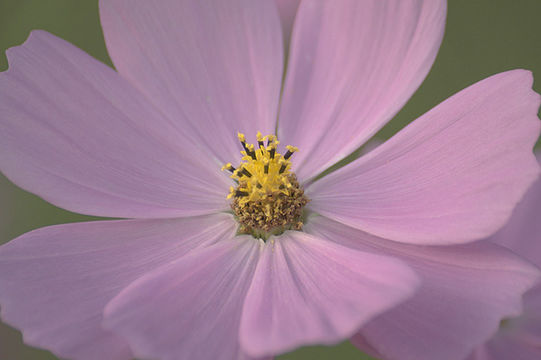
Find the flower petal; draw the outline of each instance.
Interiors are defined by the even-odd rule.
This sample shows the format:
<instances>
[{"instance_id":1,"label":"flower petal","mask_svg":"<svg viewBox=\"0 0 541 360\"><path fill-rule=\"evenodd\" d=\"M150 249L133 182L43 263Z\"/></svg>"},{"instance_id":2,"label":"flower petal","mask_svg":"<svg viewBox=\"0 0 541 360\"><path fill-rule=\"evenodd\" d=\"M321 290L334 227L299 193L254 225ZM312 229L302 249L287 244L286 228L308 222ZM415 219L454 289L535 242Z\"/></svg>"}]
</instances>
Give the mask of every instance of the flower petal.
<instances>
[{"instance_id":1,"label":"flower petal","mask_svg":"<svg viewBox=\"0 0 541 360\"><path fill-rule=\"evenodd\" d=\"M421 278L422 284L418 292L410 299L371 321L359 333L383 358L391 360L453 360L465 358L478 344L483 342L497 330L501 319L519 314L522 308L521 296L540 279L539 271L506 249L486 241L454 246L418 246L394 242L372 236L321 216L312 216L304 227L305 231L360 250L374 252L397 258L411 267Z\"/></svg>"},{"instance_id":2,"label":"flower petal","mask_svg":"<svg viewBox=\"0 0 541 360\"><path fill-rule=\"evenodd\" d=\"M533 343L531 339L524 339L505 336L498 334L495 339L484 345L476 349L468 359L469 360L537 360L541 359L541 343L540 339L534 339Z\"/></svg>"},{"instance_id":3,"label":"flower petal","mask_svg":"<svg viewBox=\"0 0 541 360\"><path fill-rule=\"evenodd\" d=\"M526 293L523 298L524 308L522 314L518 317L506 319L505 324L501 325L498 333L486 343L475 349L468 360L505 360L509 359L526 360L536 360L541 358L541 284ZM541 208L541 182L539 178L528 191L522 200L513 212L511 218L501 230L489 238L489 240L506 247L537 265L541 265L541 246L539 245L541 238L540 212ZM537 152L538 161L541 160L541 153Z\"/></svg>"},{"instance_id":4,"label":"flower petal","mask_svg":"<svg viewBox=\"0 0 541 360\"><path fill-rule=\"evenodd\" d=\"M534 288L524 295L524 310L520 317L508 319L495 336L482 346L478 347L472 354L468 360L537 360L541 358L541 284Z\"/></svg>"},{"instance_id":5,"label":"flower petal","mask_svg":"<svg viewBox=\"0 0 541 360\"><path fill-rule=\"evenodd\" d=\"M47 227L30 232L0 247L0 300L2 319L13 326L22 330L25 342L31 345L45 348L62 357L93 360L98 359L132 359L127 343L101 327L102 315L105 305L126 286L144 274L185 254L196 247L209 245L224 237L232 236L235 231L235 223L231 216L223 214L202 217L167 220L136 220L91 222Z\"/></svg>"},{"instance_id":6,"label":"flower petal","mask_svg":"<svg viewBox=\"0 0 541 360\"><path fill-rule=\"evenodd\" d=\"M301 0L275 0L278 8L279 13L282 26L282 31L284 36L284 40L288 45L290 39L295 17Z\"/></svg>"},{"instance_id":7,"label":"flower petal","mask_svg":"<svg viewBox=\"0 0 541 360\"><path fill-rule=\"evenodd\" d=\"M461 243L486 237L495 231L507 221L514 207L539 174L539 167L531 151L539 135L540 124L537 114L540 102L539 95L531 90L532 76L528 71L514 70L493 76L467 88L447 100L412 123L384 144L354 162L316 182L306 190L311 201L310 206L314 211L359 229L387 239L416 244L442 244Z\"/></svg>"},{"instance_id":8,"label":"flower petal","mask_svg":"<svg viewBox=\"0 0 541 360\"><path fill-rule=\"evenodd\" d=\"M505 327L501 328L498 334L486 344L493 357L503 349L501 348L510 347L516 351L518 360L536 360L540 358L541 354L541 284L537 286L524 295L524 310L520 317L509 319Z\"/></svg>"},{"instance_id":9,"label":"flower petal","mask_svg":"<svg viewBox=\"0 0 541 360\"><path fill-rule=\"evenodd\" d=\"M258 260L262 242L245 236L222 241L213 246L196 251L140 279L124 290L107 305L105 312L105 326L127 339L137 357L170 360L176 359L227 360L239 358L238 330L243 303Z\"/></svg>"},{"instance_id":10,"label":"flower petal","mask_svg":"<svg viewBox=\"0 0 541 360\"><path fill-rule=\"evenodd\" d=\"M254 136L258 130L266 134L274 133L283 67L283 48L279 17L275 2L266 0L234 0L226 1L162 0L150 1L112 0L100 2L100 15L108 50L117 70L143 92L173 121L180 117L187 120L188 124L181 124L197 142L213 151L215 157L224 163L238 159L241 148L236 136L237 131L244 132L248 136Z\"/></svg>"},{"instance_id":11,"label":"flower petal","mask_svg":"<svg viewBox=\"0 0 541 360\"><path fill-rule=\"evenodd\" d=\"M282 143L296 145L301 150L295 156L295 171L300 179L307 180L350 153L373 135L399 111L425 78L434 60L443 36L447 3L442 0L385 0L362 1L354 0L329 1L323 0L306 0L301 2L295 20L290 56L279 119L278 137Z\"/></svg>"},{"instance_id":12,"label":"flower petal","mask_svg":"<svg viewBox=\"0 0 541 360\"><path fill-rule=\"evenodd\" d=\"M210 156L195 150L189 140L173 130L171 124L135 89L111 69L70 44L46 32L34 31L23 45L8 50L10 69L0 75L0 168L4 174L18 185L56 205L75 212L101 216L120 217L171 217L197 215L228 208L225 199L230 182Z\"/></svg>"},{"instance_id":13,"label":"flower petal","mask_svg":"<svg viewBox=\"0 0 541 360\"><path fill-rule=\"evenodd\" d=\"M351 336L368 320L403 301L413 294L418 285L417 277L401 262L386 257L355 251L303 233L291 231L269 240L255 272L254 278L246 299L240 327L240 339L242 347L247 353L255 357L285 352L302 345L313 344L334 344Z\"/></svg>"},{"instance_id":14,"label":"flower petal","mask_svg":"<svg viewBox=\"0 0 541 360\"><path fill-rule=\"evenodd\" d=\"M489 240L508 248L539 266L541 266L541 179L538 179L529 189L521 201L514 210L511 218L502 229L492 236ZM539 162L541 162L541 151L538 151L536 155Z\"/></svg>"}]
</instances>

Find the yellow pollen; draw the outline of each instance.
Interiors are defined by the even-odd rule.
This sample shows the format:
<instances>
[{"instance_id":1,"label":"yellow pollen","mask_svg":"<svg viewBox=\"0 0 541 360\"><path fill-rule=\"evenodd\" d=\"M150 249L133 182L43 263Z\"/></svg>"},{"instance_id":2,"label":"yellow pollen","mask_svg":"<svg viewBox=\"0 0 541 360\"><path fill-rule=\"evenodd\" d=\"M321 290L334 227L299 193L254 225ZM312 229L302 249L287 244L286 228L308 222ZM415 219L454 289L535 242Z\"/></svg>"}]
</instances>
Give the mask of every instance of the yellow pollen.
<instances>
[{"instance_id":1,"label":"yellow pollen","mask_svg":"<svg viewBox=\"0 0 541 360\"><path fill-rule=\"evenodd\" d=\"M251 233L255 236L265 238L271 233L276 234L288 229L300 229L302 225L301 217L304 206L308 201L295 176L291 171L291 156L299 149L288 144L286 153L282 155L277 149L279 142L274 135L262 136L261 132L256 132L257 144L247 144L245 135L241 133L236 134L242 146L242 160L237 169L230 162L224 165L221 171L229 171L233 180L237 183L237 187L231 187L227 199L234 199L231 206L241 226L240 231L246 233Z\"/></svg>"},{"instance_id":2,"label":"yellow pollen","mask_svg":"<svg viewBox=\"0 0 541 360\"><path fill-rule=\"evenodd\" d=\"M263 200L272 195L278 193L289 195L288 189L292 187L289 177L291 166L291 162L289 159L294 152L298 151L297 147L290 146L286 146L287 152L284 156L277 151L277 146L279 143L274 135L263 136L259 131L257 134L258 147L246 143L244 134L238 132L238 137L244 149L241 153L242 155L242 162L236 170L229 162L221 168L232 172L231 178L237 181L239 185L236 189L233 187L227 198L238 197L240 205L252 201Z\"/></svg>"}]
</instances>

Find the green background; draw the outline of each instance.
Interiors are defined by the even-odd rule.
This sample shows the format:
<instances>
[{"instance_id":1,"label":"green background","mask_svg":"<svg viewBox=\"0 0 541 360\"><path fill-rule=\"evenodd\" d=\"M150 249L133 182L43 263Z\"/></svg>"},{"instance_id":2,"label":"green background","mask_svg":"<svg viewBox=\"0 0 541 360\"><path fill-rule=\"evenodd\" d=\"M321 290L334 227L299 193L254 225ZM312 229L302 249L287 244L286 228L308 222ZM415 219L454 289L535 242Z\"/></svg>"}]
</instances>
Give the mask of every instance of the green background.
<instances>
[{"instance_id":1,"label":"green background","mask_svg":"<svg viewBox=\"0 0 541 360\"><path fill-rule=\"evenodd\" d=\"M524 68L533 71L536 91L541 92L541 0L449 0L447 26L442 46L435 63L427 79L405 107L377 136L386 139L411 121L454 93L479 80L496 73L517 68ZM4 53L5 49L22 43L32 29L44 29L73 43L97 58L110 65L99 23L97 1L83 0L0 0L0 71L7 70L7 62ZM93 219L61 210L28 193L21 190L0 175L0 243L5 242L25 232L47 225ZM56 359L50 353L24 346L18 332L4 325L0 325L0 360L34 360ZM278 358L283 360L306 359L368 359L348 343L333 347L309 347Z\"/></svg>"}]
</instances>

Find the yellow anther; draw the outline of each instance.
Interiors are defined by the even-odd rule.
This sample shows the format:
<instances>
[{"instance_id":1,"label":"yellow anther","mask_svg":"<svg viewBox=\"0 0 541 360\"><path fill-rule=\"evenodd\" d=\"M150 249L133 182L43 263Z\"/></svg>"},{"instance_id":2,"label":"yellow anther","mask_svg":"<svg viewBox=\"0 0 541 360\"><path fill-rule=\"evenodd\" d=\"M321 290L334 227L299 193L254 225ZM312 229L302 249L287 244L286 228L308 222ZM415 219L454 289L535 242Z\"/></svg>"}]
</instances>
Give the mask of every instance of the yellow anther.
<instances>
[{"instance_id":1,"label":"yellow anther","mask_svg":"<svg viewBox=\"0 0 541 360\"><path fill-rule=\"evenodd\" d=\"M229 163L225 164L223 167L222 165L221 171L225 171L226 170L230 171L234 168L233 167L231 163Z\"/></svg>"},{"instance_id":2,"label":"yellow anther","mask_svg":"<svg viewBox=\"0 0 541 360\"><path fill-rule=\"evenodd\" d=\"M279 143L275 135L262 136L261 132L257 132L256 136L258 144L257 148L252 144L246 144L244 134L239 132L238 137L244 149L241 153L242 155L242 162L236 170L230 163L223 166L221 170L228 170L232 172L231 177L238 181L239 185L230 196L234 196L241 205L251 201L257 201L266 199L273 194L283 193L288 194L289 189L291 189L289 169L292 167L289 158L293 153L299 150L295 147L291 146L287 146L288 151L285 156L277 152L277 146ZM264 139L268 139L268 145L264 144Z\"/></svg>"},{"instance_id":3,"label":"yellow anther","mask_svg":"<svg viewBox=\"0 0 541 360\"><path fill-rule=\"evenodd\" d=\"M277 139L275 135L267 135L267 136L269 143L269 144L275 142Z\"/></svg>"},{"instance_id":4,"label":"yellow anther","mask_svg":"<svg viewBox=\"0 0 541 360\"><path fill-rule=\"evenodd\" d=\"M228 195L227 194L227 199L231 199L234 195L235 191L235 188L231 186L230 189L230 191Z\"/></svg>"},{"instance_id":5,"label":"yellow anther","mask_svg":"<svg viewBox=\"0 0 541 360\"><path fill-rule=\"evenodd\" d=\"M288 145L287 144L286 149L289 151L293 153L298 151L298 148L294 146Z\"/></svg>"}]
</instances>

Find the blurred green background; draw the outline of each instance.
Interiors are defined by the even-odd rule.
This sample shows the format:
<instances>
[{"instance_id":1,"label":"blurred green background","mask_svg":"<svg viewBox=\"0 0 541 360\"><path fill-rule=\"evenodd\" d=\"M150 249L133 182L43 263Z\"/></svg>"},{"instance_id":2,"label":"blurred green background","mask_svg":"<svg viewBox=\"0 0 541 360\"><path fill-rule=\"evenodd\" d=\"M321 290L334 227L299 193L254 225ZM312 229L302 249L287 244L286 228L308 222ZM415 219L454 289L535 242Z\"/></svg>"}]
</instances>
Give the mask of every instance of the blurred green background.
<instances>
[{"instance_id":1,"label":"blurred green background","mask_svg":"<svg viewBox=\"0 0 541 360\"><path fill-rule=\"evenodd\" d=\"M449 0L446 34L435 64L427 79L405 107L377 136L384 139L389 137L408 123L454 93L479 80L496 73L515 68L524 68L533 71L536 91L541 92L541 0ZM98 17L97 0L0 0L0 72L8 69L4 51L8 48L22 43L32 29L43 29L71 42L107 64L111 65L104 43ZM88 217L67 212L48 204L39 198L21 190L0 175L0 243L5 242L25 232L47 225L92 219ZM51 360L57 358L47 352L31 348L24 345L18 332L0 323L0 360ZM356 359L369 359L348 343L333 347L309 347L278 357L283 360Z\"/></svg>"}]
</instances>

